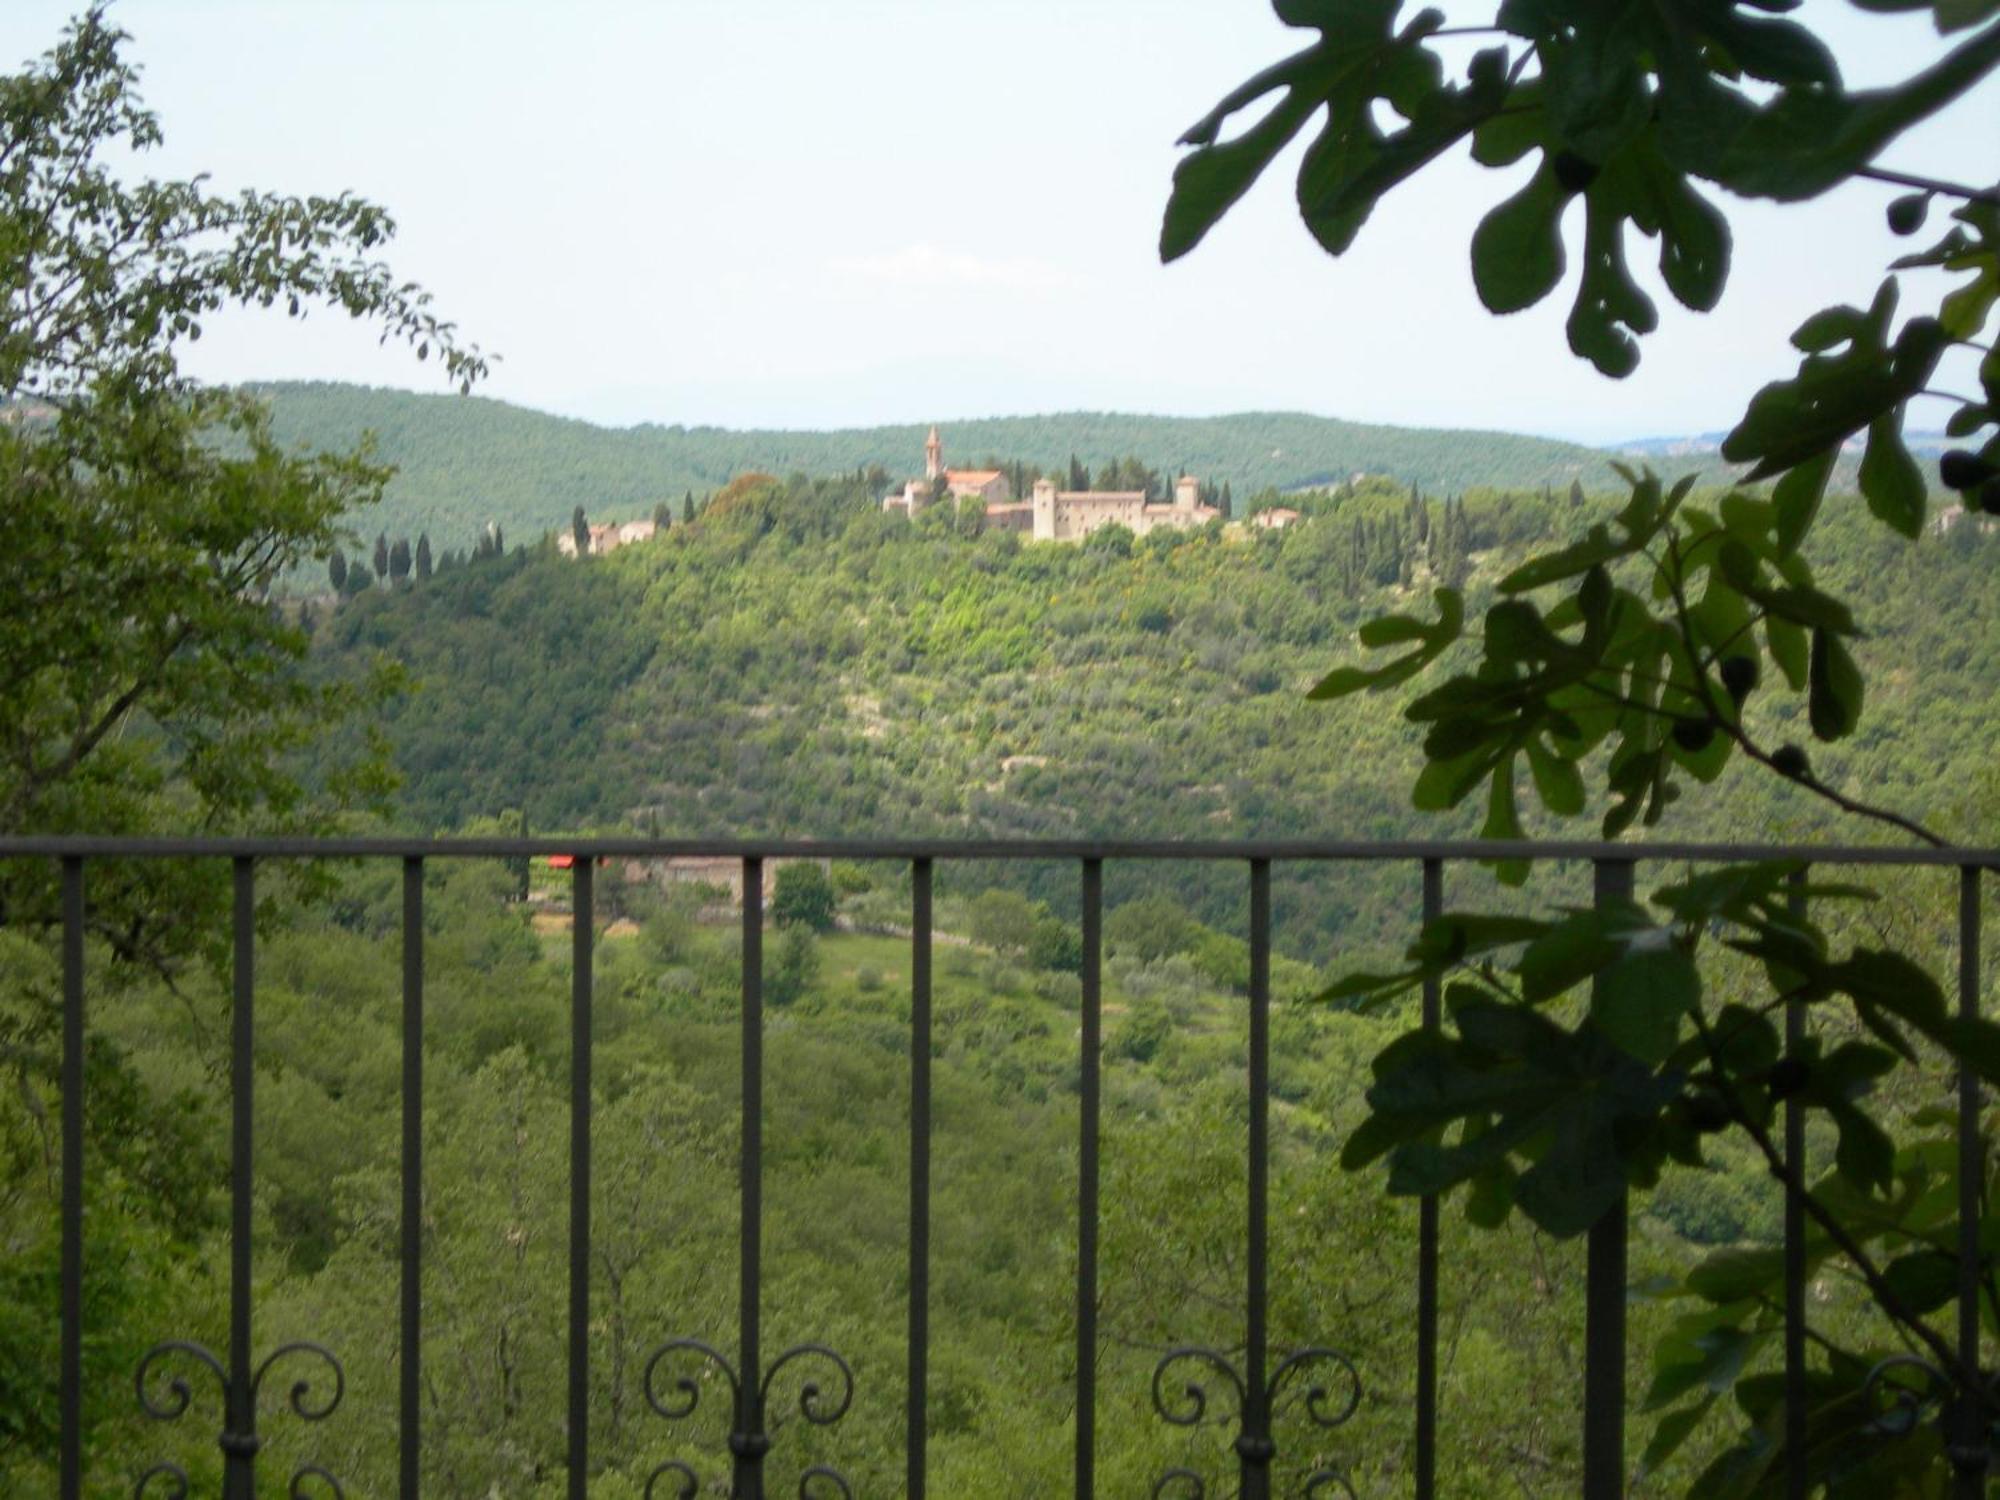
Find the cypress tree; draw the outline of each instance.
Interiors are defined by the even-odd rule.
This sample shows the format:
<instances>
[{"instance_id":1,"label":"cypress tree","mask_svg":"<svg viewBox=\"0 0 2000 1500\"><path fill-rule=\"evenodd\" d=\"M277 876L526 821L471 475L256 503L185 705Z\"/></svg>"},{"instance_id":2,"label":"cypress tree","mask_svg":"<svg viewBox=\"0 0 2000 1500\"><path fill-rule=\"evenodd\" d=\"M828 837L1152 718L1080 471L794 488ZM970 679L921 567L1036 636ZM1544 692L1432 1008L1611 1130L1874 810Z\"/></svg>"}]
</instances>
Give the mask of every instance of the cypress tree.
<instances>
[{"instance_id":1,"label":"cypress tree","mask_svg":"<svg viewBox=\"0 0 2000 1500\"><path fill-rule=\"evenodd\" d=\"M695 517L695 508L691 488L684 496L681 517L683 524L693 523Z\"/></svg>"},{"instance_id":2,"label":"cypress tree","mask_svg":"<svg viewBox=\"0 0 2000 1500\"><path fill-rule=\"evenodd\" d=\"M417 543L414 557L416 577L420 580L428 580L434 573L434 560L427 533L420 533Z\"/></svg>"},{"instance_id":3,"label":"cypress tree","mask_svg":"<svg viewBox=\"0 0 2000 1500\"><path fill-rule=\"evenodd\" d=\"M339 594L343 589L348 575L348 562L343 552L337 546L331 553L328 560L329 581L335 593Z\"/></svg>"},{"instance_id":4,"label":"cypress tree","mask_svg":"<svg viewBox=\"0 0 2000 1500\"><path fill-rule=\"evenodd\" d=\"M379 578L386 577L389 571L389 547L385 532L377 535L373 553L374 575Z\"/></svg>"},{"instance_id":5,"label":"cypress tree","mask_svg":"<svg viewBox=\"0 0 2000 1500\"><path fill-rule=\"evenodd\" d=\"M590 553L590 533L584 509L579 505L574 509L571 526L577 556L582 557Z\"/></svg>"},{"instance_id":6,"label":"cypress tree","mask_svg":"<svg viewBox=\"0 0 2000 1500\"><path fill-rule=\"evenodd\" d=\"M400 584L409 576L412 564L412 554L407 538L400 538L393 544L389 554L389 571L392 582Z\"/></svg>"}]
</instances>

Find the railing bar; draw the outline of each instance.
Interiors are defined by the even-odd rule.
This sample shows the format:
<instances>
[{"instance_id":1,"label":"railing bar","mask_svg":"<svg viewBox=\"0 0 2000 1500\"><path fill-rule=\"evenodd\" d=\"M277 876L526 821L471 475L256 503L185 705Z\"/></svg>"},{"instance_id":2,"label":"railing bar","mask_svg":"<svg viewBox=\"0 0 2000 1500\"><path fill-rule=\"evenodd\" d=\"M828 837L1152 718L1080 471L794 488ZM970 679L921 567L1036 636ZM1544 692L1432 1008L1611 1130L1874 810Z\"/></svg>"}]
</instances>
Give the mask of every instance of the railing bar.
<instances>
[{"instance_id":1,"label":"railing bar","mask_svg":"<svg viewBox=\"0 0 2000 1500\"><path fill-rule=\"evenodd\" d=\"M399 1377L399 1492L403 1500L418 1500L420 1488L421 1301L422 1188L423 978L423 908L424 860L407 857L403 867L402 1191Z\"/></svg>"},{"instance_id":2,"label":"railing bar","mask_svg":"<svg viewBox=\"0 0 2000 1500\"><path fill-rule=\"evenodd\" d=\"M69 855L61 861L62 910L63 1021L61 1071L62 1110L61 1165L61 1341L59 1383L60 1415L60 1492L63 1500L82 1500L82 1382L83 1264L82 1251L84 1123L84 878L82 859Z\"/></svg>"},{"instance_id":3,"label":"railing bar","mask_svg":"<svg viewBox=\"0 0 2000 1500\"><path fill-rule=\"evenodd\" d=\"M1437 1439L1439 1296L1439 1204L1435 1194L1426 1194L1419 1201L1418 1287L1415 1500L1433 1500L1436 1486ZM1443 908L1443 868L1441 860L1426 859L1422 867L1422 920L1427 924L1440 918ZM1441 1025L1441 983L1434 975L1422 985L1421 1024L1433 1032Z\"/></svg>"},{"instance_id":4,"label":"railing bar","mask_svg":"<svg viewBox=\"0 0 2000 1500\"><path fill-rule=\"evenodd\" d=\"M231 1032L231 1162L230 1317L226 1420L223 1438L225 1495L228 1500L255 1500L254 1468L256 1419L252 1381L253 1084L255 913L255 861L244 855L233 859L233 982Z\"/></svg>"},{"instance_id":5,"label":"railing bar","mask_svg":"<svg viewBox=\"0 0 2000 1500\"><path fill-rule=\"evenodd\" d=\"M919 859L912 864L911 1014L910 1261L906 1494L909 1500L923 1500L927 1483L927 1419L931 1203L932 1023L932 972L933 862Z\"/></svg>"},{"instance_id":6,"label":"railing bar","mask_svg":"<svg viewBox=\"0 0 2000 1500\"><path fill-rule=\"evenodd\" d=\"M1624 1376L1625 1372L1628 1233L1628 1201L1624 1194L1589 1230L1587 1240L1583 1473L1583 1500L1615 1500L1624 1494ZM1629 859L1599 861L1594 868L1594 895L1599 906L1633 897L1634 869Z\"/></svg>"},{"instance_id":7,"label":"railing bar","mask_svg":"<svg viewBox=\"0 0 2000 1500\"><path fill-rule=\"evenodd\" d=\"M740 1165L739 1300L739 1378L736 1434L763 1434L764 1428L759 1392L762 1369L761 1346L762 1093L763 1089L762 985L763 861L753 856L742 860L741 1154ZM742 1500L762 1500L761 1453L735 1452L735 1495Z\"/></svg>"},{"instance_id":8,"label":"railing bar","mask_svg":"<svg viewBox=\"0 0 2000 1500\"><path fill-rule=\"evenodd\" d=\"M1269 1031L1271 923L1271 869L1269 860L1253 859L1250 865L1250 972L1248 1189L1247 1193L1245 1398L1242 1431L1238 1441L1243 1500L1268 1500L1270 1481L1270 1420L1267 1385L1268 1343L1268 1183Z\"/></svg>"},{"instance_id":9,"label":"railing bar","mask_svg":"<svg viewBox=\"0 0 2000 1500\"><path fill-rule=\"evenodd\" d=\"M1075 1494L1078 1500L1091 1500L1095 1493L1095 1431L1098 1289L1101 1083L1102 961L1102 861L1086 858L1081 866L1081 1000L1079 1140Z\"/></svg>"},{"instance_id":10,"label":"railing bar","mask_svg":"<svg viewBox=\"0 0 2000 1500\"><path fill-rule=\"evenodd\" d=\"M1787 1173L1783 1225L1785 1284L1784 1348L1786 1483L1787 1500L1804 1500L1808 1492L1806 1366L1807 1313L1806 1298L1806 1223L1802 1184L1806 1166L1805 1105L1796 1094L1786 1101L1783 1126ZM1797 1061L1805 1044L1805 1002L1796 999L1785 1005L1784 1034L1786 1056ZM1790 878L1789 915L1801 921L1807 916L1806 871L1800 868Z\"/></svg>"},{"instance_id":11,"label":"railing bar","mask_svg":"<svg viewBox=\"0 0 2000 1500\"><path fill-rule=\"evenodd\" d=\"M1961 1363L1969 1370L1981 1371L1979 1280L1982 1269L1981 1205L1985 1174L1980 1126L1981 1090L1976 1070L1962 1061L1958 1071L1958 1340ZM1987 1430L1991 1411L1977 1395L1959 1399L1954 1426L1955 1494L1959 1500L1976 1500L1984 1494L1991 1457ZM1958 1015L1963 1022L1975 1022L1980 1013L1980 874L1975 866L1959 870Z\"/></svg>"},{"instance_id":12,"label":"railing bar","mask_svg":"<svg viewBox=\"0 0 2000 1500\"><path fill-rule=\"evenodd\" d=\"M2000 848L1937 848L1881 845L1755 844L1679 841L1633 844L1600 841L1307 839L1242 841L1102 840L767 840L603 838L132 837L33 835L0 837L0 858L60 856L142 858L229 857L288 858L514 858L566 854L595 858L661 858L691 856L769 860L788 859L1132 860L1167 861L1407 862L1432 858L1488 861L1738 863L1752 860L1864 866L2000 868Z\"/></svg>"},{"instance_id":13,"label":"railing bar","mask_svg":"<svg viewBox=\"0 0 2000 1500\"><path fill-rule=\"evenodd\" d=\"M577 854L572 867L572 983L569 1298L568 1359L568 1493L571 1500L586 1500L589 1456L589 1328L591 1168L592 969L594 928L593 858Z\"/></svg>"}]
</instances>

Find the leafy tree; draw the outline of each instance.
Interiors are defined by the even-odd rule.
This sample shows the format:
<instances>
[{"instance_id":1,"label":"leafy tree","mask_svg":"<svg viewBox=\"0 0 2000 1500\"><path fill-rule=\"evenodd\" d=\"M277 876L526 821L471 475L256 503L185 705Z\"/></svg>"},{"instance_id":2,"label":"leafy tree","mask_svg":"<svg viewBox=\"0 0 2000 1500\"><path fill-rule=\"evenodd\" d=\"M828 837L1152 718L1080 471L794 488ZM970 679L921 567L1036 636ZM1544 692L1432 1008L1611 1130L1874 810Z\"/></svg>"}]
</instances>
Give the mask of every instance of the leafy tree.
<instances>
[{"instance_id":1,"label":"leafy tree","mask_svg":"<svg viewBox=\"0 0 2000 1500\"><path fill-rule=\"evenodd\" d=\"M1626 473L1630 499L1613 520L1508 572L1476 632L1455 589L1439 590L1436 621L1396 616L1363 627L1364 645L1402 649L1384 665L1339 667L1317 686L1318 699L1428 685L1404 710L1427 734L1414 803L1441 812L1486 789L1485 836L1521 838L1520 769L1551 816L1588 811L1586 768L1603 779L1605 836L1659 821L1671 801L1737 762L1908 837L1944 842L1924 821L1821 779L1786 725L1789 712L1823 744L1853 736L1865 708L1856 612L1814 577L1827 484L1844 445L1862 443L1858 485L1871 516L1905 539L1923 533L1928 486L1904 439L1905 412L1956 348L1983 354L1947 430L1959 441L1938 472L1971 509L2000 501L2000 362L1991 349L2000 285L2000 197L1981 186L1926 180L1874 164L1905 130L1947 108L2000 69L2000 17L1992 4L1897 0L1868 8L1929 10L1950 44L1934 63L1882 88L1852 91L1811 25L1748 6L1501 5L1462 78L1447 69L1436 10L1395 29L1396 4L1277 8L1320 38L1234 93L1189 131L1160 236L1164 259L1186 254L1309 120L1323 122L1301 165L1298 199L1308 230L1334 256L1350 247L1381 197L1458 144L1490 168L1538 157L1532 177L1483 219L1471 240L1474 281L1485 306L1503 315L1542 302L1566 277L1565 210L1582 201L1582 271L1566 330L1572 350L1612 378L1630 374L1657 316L1623 258L1627 226L1659 241L1661 280L1684 306L1705 313L1721 302L1729 267L1730 225L1714 194L1801 203L1860 178L1911 189L1885 207L1892 231L1917 234L1937 199L1953 205L1944 235L1895 263L1875 293L1813 315L1796 332L1798 371L1759 390L1721 450L1769 491L1737 487L1710 504L1649 474ZM1656 1347L1654 1467L1736 1396L1736 1441L1696 1481L1697 1493L1774 1493L1791 1458L1831 1494L1933 1493L1947 1438L1917 1415L1938 1411L1974 1477L1984 1465L1991 1390L1935 1316L1951 1305L1971 1225L1959 1223L1955 1116L1894 1106L1898 1095L1922 1097L1926 1053L2000 1082L2000 1026L1953 1018L1927 970L1865 927L1848 940L1834 910L1851 889L1799 884L1795 868L1695 873L1650 894L1548 919L1460 912L1428 926L1394 975L1350 975L1331 995L1377 1005L1427 980L1446 982L1447 1028L1406 1033L1378 1057L1370 1117L1348 1144L1350 1167L1388 1157L1392 1192L1468 1190L1468 1214L1488 1225L1517 1210L1548 1233L1575 1236L1675 1163L1700 1164L1716 1139L1740 1143L1804 1198L1814 1270L1837 1270L1865 1288L1873 1320L1819 1336L1806 1454L1786 1455L1779 1389L1754 1357L1774 1346L1783 1269L1776 1254L1719 1253L1684 1279L1696 1305ZM1825 1175L1782 1149L1773 1122L1795 1100L1837 1144ZM1901 316L1905 271L1945 272L1928 308ZM1747 962L1761 984L1747 995L1705 956L1718 948ZM1770 1018L1789 1008L1811 1015L1812 1035L1788 1049ZM1219 138L1231 115L1274 94L1273 110L1233 141Z\"/></svg>"},{"instance_id":2,"label":"leafy tree","mask_svg":"<svg viewBox=\"0 0 2000 1500\"><path fill-rule=\"evenodd\" d=\"M812 990L819 978L821 963L819 944L813 927L802 922L782 926L774 957L765 979L765 997L771 1006L781 1008L794 1004Z\"/></svg>"},{"instance_id":3,"label":"leafy tree","mask_svg":"<svg viewBox=\"0 0 2000 1500\"><path fill-rule=\"evenodd\" d=\"M469 384L485 367L372 252L395 232L386 213L362 199L211 193L203 181L133 180L120 172L162 138L121 52L127 38L93 5L41 59L0 80L0 401L10 416L0 429L0 833L310 832L381 788L376 763L332 764L310 790L296 773L299 752L394 685L393 677L317 682L299 671L310 635L270 597L279 577L321 564L350 589L368 572L336 567L343 513L379 499L385 476L365 455L302 451L274 437L268 411L248 394L202 388L180 372L179 353L226 306L332 307L372 322ZM88 887L94 1027L88 1043L93 1327L85 1366L126 1360L135 1330L154 1321L188 1241L206 1221L215 1166L198 1097L173 1081L150 1080L116 1037L98 1030L113 1001L165 980L206 1023L214 1019L203 963L229 897L215 870L96 863ZM45 1173L10 1171L0 1198L0 1237L9 1247L4 1301L37 1312L1 1320L0 1489L42 1494L56 1431L37 1414L51 1301L14 1299L55 1257L54 1213ZM0 874L0 1054L6 1095L45 1117L55 1101L60 1007L46 941L59 916L54 880L43 862L11 860ZM1 1127L11 1167L33 1134L11 1106Z\"/></svg>"},{"instance_id":4,"label":"leafy tree","mask_svg":"<svg viewBox=\"0 0 2000 1500\"><path fill-rule=\"evenodd\" d=\"M1030 947L1042 913L1037 904L1018 891L995 888L980 892L967 906L967 934L975 942L1003 953L1023 953Z\"/></svg>"},{"instance_id":5,"label":"leafy tree","mask_svg":"<svg viewBox=\"0 0 2000 1500\"><path fill-rule=\"evenodd\" d=\"M770 908L773 921L780 927L801 927L817 932L831 931L834 925L836 899L831 879L816 861L800 860L785 864L778 869Z\"/></svg>"},{"instance_id":6,"label":"leafy tree","mask_svg":"<svg viewBox=\"0 0 2000 1500\"><path fill-rule=\"evenodd\" d=\"M1106 916L1104 932L1107 949L1112 952L1132 956L1144 962L1153 962L1188 949L1197 936L1197 925L1178 902L1166 895L1151 895L1117 906Z\"/></svg>"},{"instance_id":7,"label":"leafy tree","mask_svg":"<svg viewBox=\"0 0 2000 1500\"><path fill-rule=\"evenodd\" d=\"M1071 925L1053 917L1044 916L1034 924L1027 947L1027 958L1035 968L1066 973L1080 973L1082 965L1082 937Z\"/></svg>"}]
</instances>

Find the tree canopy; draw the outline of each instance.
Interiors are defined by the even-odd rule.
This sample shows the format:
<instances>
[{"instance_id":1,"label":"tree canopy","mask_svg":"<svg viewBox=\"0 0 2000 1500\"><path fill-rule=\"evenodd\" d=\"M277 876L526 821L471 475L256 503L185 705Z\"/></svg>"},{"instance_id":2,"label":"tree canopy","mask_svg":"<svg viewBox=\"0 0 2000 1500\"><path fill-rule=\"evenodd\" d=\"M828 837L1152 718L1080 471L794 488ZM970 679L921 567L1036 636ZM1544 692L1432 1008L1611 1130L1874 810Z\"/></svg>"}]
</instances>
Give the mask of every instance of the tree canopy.
<instances>
[{"instance_id":1,"label":"tree canopy","mask_svg":"<svg viewBox=\"0 0 2000 1500\"><path fill-rule=\"evenodd\" d=\"M1865 9L1930 11L1943 42L1936 61L1883 88L1851 90L1807 13L1764 4L1504 3L1471 28L1385 0L1277 0L1279 17L1319 38L1247 82L1189 130L1160 235L1163 259L1187 254L1296 135L1319 122L1298 170L1303 223L1332 256L1351 247L1382 197L1456 147L1493 169L1535 158L1534 175L1482 219L1469 245L1478 296L1497 315L1537 305L1568 280L1567 208L1584 209L1568 345L1608 377L1629 376L1658 314L1625 259L1633 233L1659 243L1659 279L1683 306L1706 313L1723 301L1732 239L1721 193L1789 205L1863 178L1895 187L1887 226L1912 237L1942 199L1945 231L1891 264L1880 286L1799 326L1797 370L1762 387L1721 448L1747 481L1711 498L1632 470L1620 511L1502 576L1476 624L1458 588L1438 588L1432 617L1391 613L1360 627L1372 664L1336 667L1313 696L1401 693L1425 760L1410 789L1418 810L1446 811L1484 791L1486 838L1520 840L1524 786L1553 820L1598 813L1607 838L1659 823L1672 803L1744 763L1897 835L1943 844L1928 816L1827 781L1799 739L1835 745L1860 731L1867 699L1860 611L1823 587L1828 482L1843 446L1861 444L1858 487L1870 515L1908 543L1926 533L1928 484L1903 435L1910 401L1962 372L1941 479L1961 500L1942 524L2000 510L2000 359L1991 340L2000 290L2000 190L1918 177L1880 161L1902 132L1950 107L2000 70L2000 6L1989 0L1867 0ZM1876 1325L1817 1340L1806 1452L1789 1452L1777 1391L1752 1356L1775 1343L1783 1262L1727 1252L1697 1266L1682 1288L1699 1303L1656 1346L1654 1467L1734 1395L1735 1438L1700 1475L1695 1494L1776 1494L1790 1463L1833 1496L1925 1491L1948 1461L1976 1492L1992 1442L1991 1390L1932 1316L1957 1299L1962 1262L1982 1255L1976 1215L1951 1212L1960 1153L1957 1118L1913 1106L1939 1054L1988 1085L2000 1083L2000 1027L1951 1010L1931 973L1839 907L1860 892L1781 866L1692 874L1653 891L1547 917L1458 909L1430 924L1394 973L1349 975L1327 998L1377 1006L1426 984L1443 989L1447 1026L1411 1029L1378 1056L1369 1119L1347 1143L1350 1166L1387 1159L1392 1193L1465 1191L1468 1216L1490 1226L1517 1211L1556 1236L1580 1235L1675 1165L1699 1169L1718 1134L1745 1140L1804 1205L1820 1266L1837 1266L1866 1287ZM1802 1109L1836 1136L1831 1170L1777 1141L1784 1109ZM1940 1421L1869 1421L1886 1402ZM1786 697L1781 719L1753 721L1747 706ZM1228 140L1222 128L1265 100L1264 115ZM1527 860L1498 862L1502 882L1526 882ZM1804 1038L1779 1036L1787 1014L1810 1020ZM1963 1309L1992 1332L2000 1306Z\"/></svg>"}]
</instances>

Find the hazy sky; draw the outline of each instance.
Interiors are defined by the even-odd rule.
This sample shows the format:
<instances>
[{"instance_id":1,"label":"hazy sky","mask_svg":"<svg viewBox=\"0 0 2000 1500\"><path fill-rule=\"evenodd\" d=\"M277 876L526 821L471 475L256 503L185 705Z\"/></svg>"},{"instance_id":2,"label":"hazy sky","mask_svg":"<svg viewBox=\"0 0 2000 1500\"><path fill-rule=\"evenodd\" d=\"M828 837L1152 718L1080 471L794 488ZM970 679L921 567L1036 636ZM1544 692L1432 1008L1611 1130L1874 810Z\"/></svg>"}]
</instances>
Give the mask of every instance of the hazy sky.
<instances>
[{"instance_id":1,"label":"hazy sky","mask_svg":"<svg viewBox=\"0 0 2000 1500\"><path fill-rule=\"evenodd\" d=\"M606 422L822 426L1084 408L1201 414L1273 407L1400 424L1497 427L1601 440L1726 426L1753 388L1786 366L1784 338L1804 314L1831 300L1867 297L1894 245L1880 222L1888 191L1861 187L1799 211L1742 210L1731 287L1719 316L1693 318L1659 293L1663 323L1630 381L1609 383L1566 352L1567 290L1533 313L1495 321L1477 308L1464 248L1472 225L1517 179L1459 162L1392 198L1343 260L1325 258L1295 220L1287 158L1189 259L1161 268L1154 245L1180 132L1237 82L1296 43L1261 0L573 0L124 0L116 6L168 138L146 169L299 193L354 188L390 207L402 227L390 257L475 339L503 356L486 394ZM190 363L210 379L333 378L438 390L434 371L325 314L304 324L240 315L208 331ZM1868 82L1920 62L1941 48L1923 18L1865 16L1840 0L1804 0L1833 30L1852 79ZM1964 176L2000 136L2000 91L1992 88L1889 152L1887 164ZM0 10L0 64L27 58L52 42L73 4L10 0Z\"/></svg>"}]
</instances>

